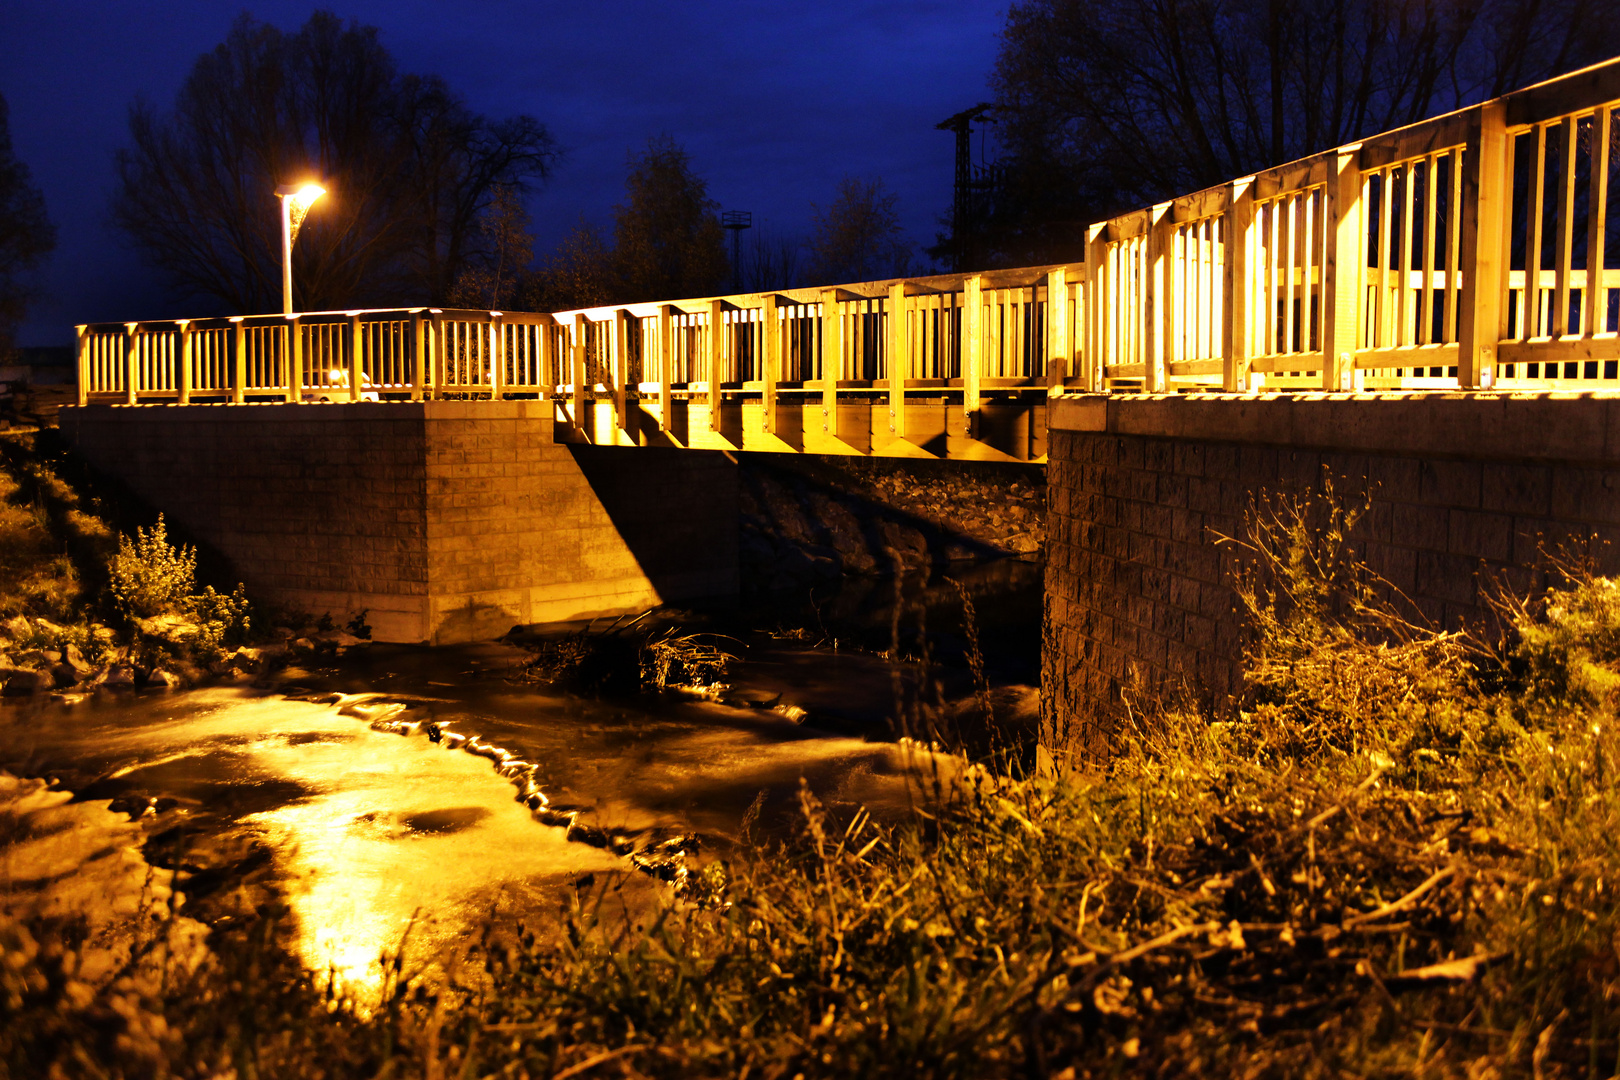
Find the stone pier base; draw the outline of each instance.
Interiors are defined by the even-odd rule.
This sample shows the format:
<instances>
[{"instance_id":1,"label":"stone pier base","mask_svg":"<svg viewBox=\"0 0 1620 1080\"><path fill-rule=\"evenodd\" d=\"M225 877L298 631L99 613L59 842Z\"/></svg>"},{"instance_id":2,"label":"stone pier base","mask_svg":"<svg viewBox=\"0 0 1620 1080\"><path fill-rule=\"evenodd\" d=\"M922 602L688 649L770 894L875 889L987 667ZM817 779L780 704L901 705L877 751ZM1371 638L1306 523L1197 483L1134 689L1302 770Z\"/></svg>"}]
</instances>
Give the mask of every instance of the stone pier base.
<instances>
[{"instance_id":1,"label":"stone pier base","mask_svg":"<svg viewBox=\"0 0 1620 1080\"><path fill-rule=\"evenodd\" d=\"M738 491L735 465L720 453L671 449L595 447L555 443L552 404L541 401L104 406L66 407L61 411L61 431L86 460L228 559L253 594L342 621L363 610L378 641L447 643L495 637L519 623L565 620L637 610L663 602L735 594L738 587Z\"/></svg>"}]
</instances>

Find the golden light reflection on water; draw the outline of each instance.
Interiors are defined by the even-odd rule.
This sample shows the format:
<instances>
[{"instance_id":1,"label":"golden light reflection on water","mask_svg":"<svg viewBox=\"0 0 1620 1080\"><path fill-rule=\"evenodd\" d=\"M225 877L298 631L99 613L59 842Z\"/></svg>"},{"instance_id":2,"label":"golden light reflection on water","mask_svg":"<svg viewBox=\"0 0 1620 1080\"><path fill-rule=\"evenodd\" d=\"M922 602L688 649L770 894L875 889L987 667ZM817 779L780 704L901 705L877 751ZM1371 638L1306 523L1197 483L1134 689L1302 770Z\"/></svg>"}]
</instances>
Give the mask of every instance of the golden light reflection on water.
<instances>
[{"instance_id":1,"label":"golden light reflection on water","mask_svg":"<svg viewBox=\"0 0 1620 1080\"><path fill-rule=\"evenodd\" d=\"M548 882L561 885L584 872L623 869L623 862L606 852L566 842L561 830L538 825L485 760L440 749L424 738L404 738L360 729L351 741L265 748L255 758L322 791L309 799L254 815L246 822L264 829L280 852L286 898L297 921L298 948L307 965L317 971L333 970L356 991L375 989L381 978L380 957L399 948L409 928L412 961L425 961L474 929L505 886L521 886L525 895Z\"/></svg>"}]
</instances>

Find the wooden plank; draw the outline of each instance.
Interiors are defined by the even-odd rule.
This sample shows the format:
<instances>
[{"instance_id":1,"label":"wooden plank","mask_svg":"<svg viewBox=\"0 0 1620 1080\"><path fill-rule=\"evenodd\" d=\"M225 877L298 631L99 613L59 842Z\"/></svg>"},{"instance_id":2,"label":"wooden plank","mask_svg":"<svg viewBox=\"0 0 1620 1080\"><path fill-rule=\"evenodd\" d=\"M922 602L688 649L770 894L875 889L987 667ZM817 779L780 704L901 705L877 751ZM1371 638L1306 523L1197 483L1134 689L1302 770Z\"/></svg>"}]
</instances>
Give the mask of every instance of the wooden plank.
<instances>
[{"instance_id":1,"label":"wooden plank","mask_svg":"<svg viewBox=\"0 0 1620 1080\"><path fill-rule=\"evenodd\" d=\"M1555 267L1554 302L1549 332L1552 337L1561 337L1569 330L1570 281L1573 255L1575 190L1575 172L1577 148L1577 120L1573 116L1565 118L1561 126L1563 139L1559 177L1555 247Z\"/></svg>"},{"instance_id":2,"label":"wooden plank","mask_svg":"<svg viewBox=\"0 0 1620 1080\"><path fill-rule=\"evenodd\" d=\"M1620 100L1620 58L1592 65L1587 68L1514 92L1500 99L1504 107L1505 124L1509 127L1520 127L1591 109Z\"/></svg>"},{"instance_id":3,"label":"wooden plank","mask_svg":"<svg viewBox=\"0 0 1620 1080\"><path fill-rule=\"evenodd\" d=\"M1620 336L1605 335L1593 338L1570 338L1559 340L1513 343L1504 343L1499 347L1500 362L1505 364L1530 363L1558 363L1612 360L1620 358ZM1582 380L1595 384L1601 380Z\"/></svg>"},{"instance_id":4,"label":"wooden plank","mask_svg":"<svg viewBox=\"0 0 1620 1080\"><path fill-rule=\"evenodd\" d=\"M1460 257L1463 273L1458 339L1458 381L1463 388L1486 386L1494 375L1501 289L1506 257L1504 216L1509 210L1510 191L1506 190L1505 158L1506 132L1504 107L1499 103L1487 103L1476 110L1477 129L1470 143L1478 152L1465 156Z\"/></svg>"},{"instance_id":5,"label":"wooden plank","mask_svg":"<svg viewBox=\"0 0 1620 1080\"><path fill-rule=\"evenodd\" d=\"M905 436L905 381L910 373L911 358L908 302L904 282L896 282L891 288L887 303L886 319L888 331L886 354L888 390L889 432L898 437Z\"/></svg>"},{"instance_id":6,"label":"wooden plank","mask_svg":"<svg viewBox=\"0 0 1620 1080\"><path fill-rule=\"evenodd\" d=\"M1253 371L1262 373L1285 372L1311 372L1325 370L1324 354L1319 351L1307 352L1255 357L1251 359L1250 366Z\"/></svg>"},{"instance_id":7,"label":"wooden plank","mask_svg":"<svg viewBox=\"0 0 1620 1080\"><path fill-rule=\"evenodd\" d=\"M1226 252L1223 277L1224 316L1222 322L1222 387L1227 392L1247 392L1250 383L1248 363L1251 347L1250 335L1251 323L1249 308L1250 290L1249 269L1252 243L1251 230L1254 207L1251 178L1232 181L1225 223L1225 242Z\"/></svg>"},{"instance_id":8,"label":"wooden plank","mask_svg":"<svg viewBox=\"0 0 1620 1080\"><path fill-rule=\"evenodd\" d=\"M1612 109L1602 108L1592 118L1589 158L1590 170L1588 224L1585 285L1582 291L1582 333L1588 337L1607 330L1607 295L1603 285L1604 271Z\"/></svg>"},{"instance_id":9,"label":"wooden plank","mask_svg":"<svg viewBox=\"0 0 1620 1080\"><path fill-rule=\"evenodd\" d=\"M1352 148L1337 154L1333 171L1323 191L1324 218L1320 292L1321 321L1320 364L1323 388L1334 392L1355 389L1353 356L1359 343L1365 282L1366 197L1368 186L1359 167L1359 154Z\"/></svg>"},{"instance_id":10,"label":"wooden plank","mask_svg":"<svg viewBox=\"0 0 1620 1080\"><path fill-rule=\"evenodd\" d=\"M1458 347L1454 345L1435 345L1431 346L1411 346L1396 348L1381 348L1360 350L1355 354L1354 363L1357 370L1407 368L1448 367L1457 364Z\"/></svg>"}]
</instances>

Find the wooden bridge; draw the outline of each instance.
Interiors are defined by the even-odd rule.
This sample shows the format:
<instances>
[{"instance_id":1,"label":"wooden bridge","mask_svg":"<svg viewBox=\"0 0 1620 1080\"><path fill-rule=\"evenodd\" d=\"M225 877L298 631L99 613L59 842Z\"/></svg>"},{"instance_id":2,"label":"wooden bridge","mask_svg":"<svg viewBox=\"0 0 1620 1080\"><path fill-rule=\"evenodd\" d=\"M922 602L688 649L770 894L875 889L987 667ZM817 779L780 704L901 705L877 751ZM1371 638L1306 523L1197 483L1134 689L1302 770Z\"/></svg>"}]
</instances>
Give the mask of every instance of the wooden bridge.
<instances>
[{"instance_id":1,"label":"wooden bridge","mask_svg":"<svg viewBox=\"0 0 1620 1080\"><path fill-rule=\"evenodd\" d=\"M1043 461L1048 398L1078 392L1355 392L1387 389L1576 391L1620 388L1620 229L1608 214L1620 86L1620 58L1474 106L1092 225L1082 263L541 313L412 308L79 325L79 403L271 402L534 398L553 402L559 439L600 444Z\"/></svg>"}]
</instances>

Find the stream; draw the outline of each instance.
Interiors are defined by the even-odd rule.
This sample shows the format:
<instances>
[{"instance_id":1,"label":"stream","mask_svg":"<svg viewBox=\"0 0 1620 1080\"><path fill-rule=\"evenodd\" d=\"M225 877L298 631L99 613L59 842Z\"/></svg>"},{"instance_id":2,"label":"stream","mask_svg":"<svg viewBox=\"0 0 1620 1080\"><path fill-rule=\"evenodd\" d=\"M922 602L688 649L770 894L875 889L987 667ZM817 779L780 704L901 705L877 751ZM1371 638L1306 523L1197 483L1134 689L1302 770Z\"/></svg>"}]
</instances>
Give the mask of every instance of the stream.
<instances>
[{"instance_id":1,"label":"stream","mask_svg":"<svg viewBox=\"0 0 1620 1080\"><path fill-rule=\"evenodd\" d=\"M945 713L977 698L968 660L972 642L956 584L936 574L893 580L853 578L825 596L776 596L725 609L678 613L679 625L719 632L739 659L726 677L731 690L708 698L668 693L590 699L515 678L527 654L502 642L440 648L370 645L321 667L287 668L268 680L164 694L105 694L73 707L41 702L0 706L0 770L46 783L11 782L14 806L0 805L0 899L16 913L128 904L128 897L185 893L184 916L216 931L275 913L304 964L362 988L377 984L382 956L407 938L416 957L432 956L487 918L532 919L588 889L608 889L631 915L661 903L692 861L791 824L802 779L825 803L864 805L879 817L899 817L959 760L898 737L896 699L945 702ZM1038 683L1041 569L1036 563L1010 559L957 572L976 609L974 626L1000 721L1030 722ZM885 658L898 639L902 657L932 659L926 678Z\"/></svg>"}]
</instances>

